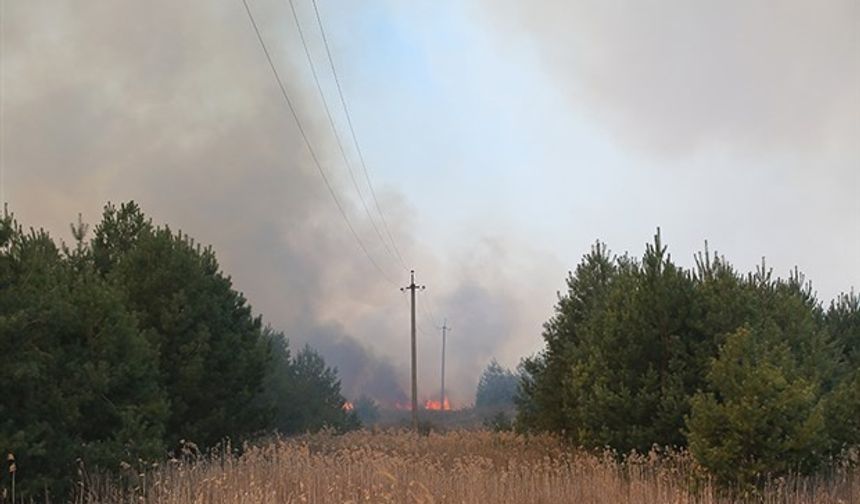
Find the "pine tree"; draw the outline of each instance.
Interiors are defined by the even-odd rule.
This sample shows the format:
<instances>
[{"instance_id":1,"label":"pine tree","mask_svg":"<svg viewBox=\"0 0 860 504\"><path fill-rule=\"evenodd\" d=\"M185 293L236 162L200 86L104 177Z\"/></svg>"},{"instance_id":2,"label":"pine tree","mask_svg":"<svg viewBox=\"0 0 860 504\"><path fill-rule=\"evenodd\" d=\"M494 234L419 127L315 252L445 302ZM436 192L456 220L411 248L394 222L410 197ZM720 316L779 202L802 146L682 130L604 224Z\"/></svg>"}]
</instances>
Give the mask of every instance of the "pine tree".
<instances>
[{"instance_id":1,"label":"pine tree","mask_svg":"<svg viewBox=\"0 0 860 504\"><path fill-rule=\"evenodd\" d=\"M485 369L480 377L476 393L475 407L483 408L508 408L513 406L517 392L519 379L515 373L508 369L503 368L494 358Z\"/></svg>"},{"instance_id":2,"label":"pine tree","mask_svg":"<svg viewBox=\"0 0 860 504\"><path fill-rule=\"evenodd\" d=\"M336 369L328 367L322 357L307 345L295 357L291 359L287 340L279 333L270 333L274 351L275 369L268 381L267 389L271 399L275 405L275 429L284 434L290 434L319 431L324 428L331 428L340 431L353 430L361 425L355 410L347 411L345 407L346 400L342 395Z\"/></svg>"},{"instance_id":3,"label":"pine tree","mask_svg":"<svg viewBox=\"0 0 860 504\"><path fill-rule=\"evenodd\" d=\"M263 381L270 364L269 348L262 335L262 319L253 315L244 297L233 289L230 278L221 273L213 249L200 247L189 238L166 228L155 228L134 203L130 202L117 208L106 205L102 221L96 228L93 249L96 265L108 281L123 291L128 305L138 318L142 329L159 356L160 383L169 398L170 409L165 442L174 447L180 439L190 440L203 446L212 446L227 437L240 440L269 427L271 409L261 401Z\"/></svg>"},{"instance_id":4,"label":"pine tree","mask_svg":"<svg viewBox=\"0 0 860 504\"><path fill-rule=\"evenodd\" d=\"M8 217L1 223L0 263L2 267L0 283L0 441L0 449L14 453L21 473L27 475L19 484L19 495L40 495L46 488L60 498L69 487L76 472L76 459L89 469L113 469L119 461L153 460L163 453L162 439L167 403L159 388L154 350L140 331L134 316L124 305L121 293L101 278L88 263L88 250L82 246L65 256L47 234L40 231L22 232Z\"/></svg>"},{"instance_id":5,"label":"pine tree","mask_svg":"<svg viewBox=\"0 0 860 504\"><path fill-rule=\"evenodd\" d=\"M794 470L812 470L817 464L843 456L860 443L860 381L856 364L860 303L854 295L842 296L825 312L802 274L795 269L786 280L775 278L764 262L751 274L740 276L725 259L706 250L696 256L696 268L690 272L674 265L658 232L640 262L625 255L610 259L603 246L597 244L568 279L568 291L560 300L544 331L545 351L523 362L517 421L518 429L560 431L577 444L591 448L610 447L620 452L649 450L653 444L682 447L695 441L697 458L725 481L753 482L767 468L777 475L788 467L772 463L782 454ZM758 421L771 426L782 414L786 423L767 445L721 446L747 436L745 429L755 429ZM741 377L750 386L725 389L727 372ZM751 405L764 409L761 416L752 415L746 424L742 412ZM751 365L734 363L731 356L741 356L740 349L750 352ZM786 408L796 408L796 414L788 414ZM737 457L751 462L746 467Z\"/></svg>"},{"instance_id":6,"label":"pine tree","mask_svg":"<svg viewBox=\"0 0 860 504\"><path fill-rule=\"evenodd\" d=\"M576 399L568 397L569 393L575 393L567 386L570 380L569 369L574 356L583 344L583 337L597 321L597 314L603 312L612 281L618 272L606 246L598 241L567 279L567 292L559 297L555 314L544 326L543 337L547 347L541 354L524 360L520 366L520 380L519 395L516 401L518 409L517 425L520 430L544 430L573 432L573 426L579 424L579 420L566 405L575 405Z\"/></svg>"},{"instance_id":7,"label":"pine tree","mask_svg":"<svg viewBox=\"0 0 860 504\"><path fill-rule=\"evenodd\" d=\"M840 454L860 445L860 296L852 292L841 295L831 303L825 318L826 327L838 348L841 355L836 372L839 378L827 400L827 412L828 430L831 434L832 444L831 451L836 454Z\"/></svg>"}]
</instances>

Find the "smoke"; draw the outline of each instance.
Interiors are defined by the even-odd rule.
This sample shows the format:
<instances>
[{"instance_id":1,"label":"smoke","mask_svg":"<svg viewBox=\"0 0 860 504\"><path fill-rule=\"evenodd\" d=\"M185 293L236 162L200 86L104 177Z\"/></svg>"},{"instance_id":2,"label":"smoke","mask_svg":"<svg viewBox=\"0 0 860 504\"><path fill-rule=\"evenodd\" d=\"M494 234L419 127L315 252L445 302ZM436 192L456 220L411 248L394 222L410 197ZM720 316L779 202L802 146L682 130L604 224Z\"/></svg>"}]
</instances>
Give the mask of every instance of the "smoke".
<instances>
[{"instance_id":1,"label":"smoke","mask_svg":"<svg viewBox=\"0 0 860 504\"><path fill-rule=\"evenodd\" d=\"M441 316L450 318L447 385L455 407L472 401L478 375L493 356L510 367L540 344L539 334L569 265L592 239L600 237L616 248L634 250L659 223L679 238L670 242L681 252L694 249L704 238L756 258L779 251L787 265L827 264L833 294L856 267L860 117L860 15L856 1L701 4L672 0L629 3L549 0L527 2L446 3L439 11L474 13L465 29L470 36L486 26L495 51L498 43L517 48L489 62L483 49L457 60L458 47L427 55L431 64L391 86L380 86L365 74L363 86L381 95L404 91L397 87L439 71L445 92L466 88L446 111L439 100L424 109L411 101L401 113L412 129L443 129L450 119L466 124L449 136L427 133L430 164L450 165L462 184L483 185L492 171L471 166L490 163L504 174L508 157L530 168L514 170L516 186L485 200L460 190L456 206L479 199L475 206L431 224L403 193L379 183L375 188L399 248L428 290L419 295L419 389L422 401L438 396ZM284 332L295 347L310 343L340 370L345 393L352 398L365 392L385 402L396 401L409 386L409 301L399 290L409 276L385 250L357 201L322 111L285 1L249 1L323 165L354 227L389 279L383 278L356 245L310 159L239 2L153 0L149 2L6 0L3 24L3 193L22 224L43 226L62 238L78 211L95 223L105 201L137 200L152 218L213 245L224 269L268 323ZM577 116L598 137L607 132L617 150L638 155L621 168L562 149L534 155L532 144L549 145L562 128L561 115ZM509 110L510 136L484 138L462 134L485 127L465 105L489 97L492 109ZM545 72L508 89L492 80L517 76L517 72L491 73L501 64L518 65L525 54L537 55ZM407 24L428 40L441 35L419 23L437 8L384 2L366 8L406 13ZM525 232L505 214L505 198L519 198L533 205L520 218L529 228L549 224L550 235ZM421 239L423 230L457 224L459 231L436 249ZM518 236L533 236L565 251L568 264ZM388 145L398 156L369 156L401 162L415 156L410 145ZM557 107L549 88L529 87L544 77L564 97L565 107ZM408 63L425 46L390 55ZM341 55L358 56L348 42L336 48ZM481 154L468 156L465 144L475 141ZM394 65L381 79L396 79L401 68ZM447 37L450 44L484 39ZM518 143L514 151L494 144ZM507 210L521 214L523 203Z\"/></svg>"},{"instance_id":2,"label":"smoke","mask_svg":"<svg viewBox=\"0 0 860 504\"><path fill-rule=\"evenodd\" d=\"M339 370L345 392L351 399L364 392L388 403L401 400L408 381L408 305L398 286L384 279L358 248L326 190L284 105L240 2L158 0L135 3L95 0L73 3L42 0L6 3L4 25L4 191L12 210L23 224L42 226L65 239L69 223L79 211L90 223L98 220L103 203L137 200L148 215L215 247L222 266L266 321L286 334L295 347L308 342ZM456 320L458 344L450 345L449 388L457 404L471 402L480 369L495 355L513 364L521 354L511 342L526 331L536 335L543 312L523 312L511 283L502 282L496 272L455 275L458 269L428 253L409 231L417 219L407 200L395 190L380 185L376 189L401 253L419 266L419 280L429 283L438 310ZM318 97L308 87L309 79L283 2L251 2L263 32L306 127L350 219L371 253L390 277L405 284L408 277L375 237L371 223L351 197ZM419 339L421 395L437 395L439 335L433 323L424 315ZM514 255L530 253L526 248L511 244ZM450 279L443 289L427 279Z\"/></svg>"},{"instance_id":3,"label":"smoke","mask_svg":"<svg viewBox=\"0 0 860 504\"><path fill-rule=\"evenodd\" d=\"M588 238L599 237L617 249L636 251L645 233L659 225L671 235L670 246L682 261L707 238L741 268L753 268L763 255L783 274L796 265L808 272L825 301L858 283L860 267L860 73L860 3L853 0L810 2L805 0L692 2L681 0L607 1L597 0L540 0L532 2L478 0L469 4L469 15L518 67L534 63L548 90L541 94L554 105L545 109L543 122L532 126L541 141L561 130L572 148L559 147L560 174L570 174L574 182L562 186L577 209L589 216L577 223ZM612 155L579 153L610 144ZM581 128L556 128L562 117Z\"/></svg>"},{"instance_id":4,"label":"smoke","mask_svg":"<svg viewBox=\"0 0 860 504\"><path fill-rule=\"evenodd\" d=\"M390 408L398 404L407 404L407 396L402 385L401 374L389 360L380 358L354 338L345 333L342 328L331 326L316 328L306 343L325 356L327 364L337 369L339 375L342 379L342 392L346 397L354 400L364 394L373 398L383 406Z\"/></svg>"},{"instance_id":5,"label":"smoke","mask_svg":"<svg viewBox=\"0 0 860 504\"><path fill-rule=\"evenodd\" d=\"M706 148L745 153L785 149L804 154L850 156L852 171L860 160L855 143L860 134L860 4L851 0L812 2L801 0L750 3L742 0L703 3L680 0L655 0L640 2L609 2L596 0L520 2L506 0L477 2L477 11L501 40L532 43L544 68L560 86L576 113L596 117L627 145L663 157L687 155Z\"/></svg>"}]
</instances>

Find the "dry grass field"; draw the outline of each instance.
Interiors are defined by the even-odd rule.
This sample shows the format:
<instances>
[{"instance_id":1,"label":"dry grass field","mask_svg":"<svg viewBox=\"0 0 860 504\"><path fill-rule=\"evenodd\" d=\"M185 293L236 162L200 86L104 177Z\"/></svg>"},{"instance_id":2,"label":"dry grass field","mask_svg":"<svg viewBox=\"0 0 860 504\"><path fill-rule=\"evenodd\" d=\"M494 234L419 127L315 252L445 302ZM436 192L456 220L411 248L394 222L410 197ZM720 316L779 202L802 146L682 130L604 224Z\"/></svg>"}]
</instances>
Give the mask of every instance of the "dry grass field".
<instances>
[{"instance_id":1,"label":"dry grass field","mask_svg":"<svg viewBox=\"0 0 860 504\"><path fill-rule=\"evenodd\" d=\"M590 455L565 448L563 444L550 436L524 437L503 433L461 431L420 436L404 432L355 432L341 436L322 434L268 442L246 449L241 456L222 455L193 462L174 461L139 473L126 468L125 490L107 480L89 477L76 501L82 504L156 503L163 504L360 503L596 503L718 503L738 501L720 493L687 454L632 456L621 463L608 455ZM760 495L748 500L769 503L860 503L860 473L856 468L835 470L828 478L788 478L771 482Z\"/></svg>"}]
</instances>

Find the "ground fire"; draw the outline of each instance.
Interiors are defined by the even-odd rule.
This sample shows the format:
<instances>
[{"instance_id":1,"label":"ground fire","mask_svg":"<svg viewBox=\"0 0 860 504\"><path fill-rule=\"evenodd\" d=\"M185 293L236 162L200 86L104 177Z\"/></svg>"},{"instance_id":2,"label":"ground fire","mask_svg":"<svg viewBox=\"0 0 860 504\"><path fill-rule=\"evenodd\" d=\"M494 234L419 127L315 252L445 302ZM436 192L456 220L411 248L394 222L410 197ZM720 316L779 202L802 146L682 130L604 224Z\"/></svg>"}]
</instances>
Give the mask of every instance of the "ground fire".
<instances>
[{"instance_id":1,"label":"ground fire","mask_svg":"<svg viewBox=\"0 0 860 504\"><path fill-rule=\"evenodd\" d=\"M451 409L450 403L447 397L442 402L433 400L427 400L424 405L424 410L429 410L450 411Z\"/></svg>"}]
</instances>

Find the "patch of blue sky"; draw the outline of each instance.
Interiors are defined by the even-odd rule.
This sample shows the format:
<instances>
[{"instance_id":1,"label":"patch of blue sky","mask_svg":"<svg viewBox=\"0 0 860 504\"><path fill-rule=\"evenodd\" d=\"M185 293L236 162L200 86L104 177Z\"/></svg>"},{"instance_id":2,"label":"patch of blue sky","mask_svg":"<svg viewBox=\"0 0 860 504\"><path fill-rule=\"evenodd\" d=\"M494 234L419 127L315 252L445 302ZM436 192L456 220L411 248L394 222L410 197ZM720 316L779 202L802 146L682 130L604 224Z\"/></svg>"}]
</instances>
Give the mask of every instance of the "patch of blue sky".
<instances>
[{"instance_id":1,"label":"patch of blue sky","mask_svg":"<svg viewBox=\"0 0 860 504\"><path fill-rule=\"evenodd\" d=\"M512 43L501 49L460 5L454 2L436 4L431 11L416 5L392 7L377 2L363 3L360 12L339 12L333 21L340 46L350 55L343 73L353 96L355 121L360 127L366 154L381 182L404 191L422 218L422 225L435 234L450 233L459 226L471 230L483 227L496 233L513 227L530 234L554 234L570 225L570 215L580 215L605 202L599 195L624 176L634 163L603 131L568 103L541 68L530 45Z\"/></svg>"}]
</instances>

